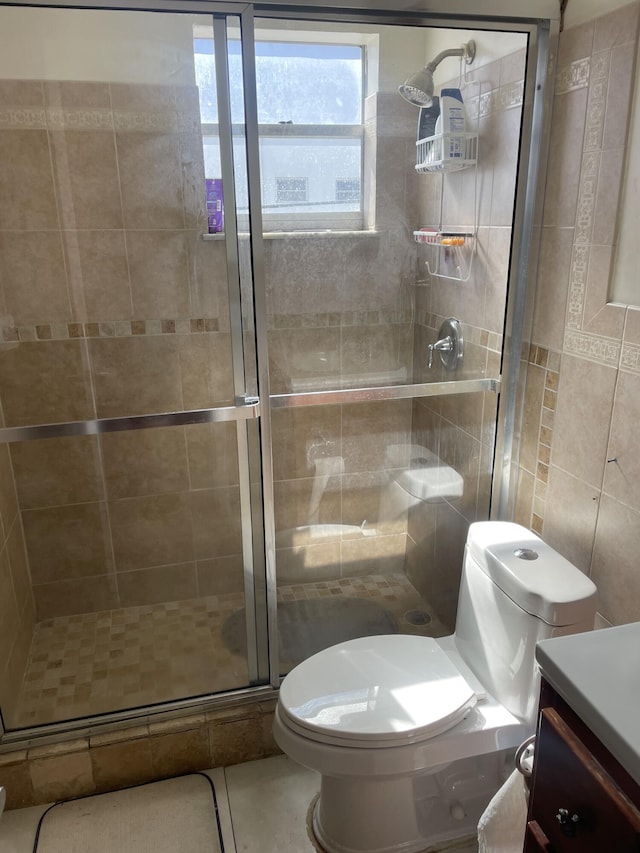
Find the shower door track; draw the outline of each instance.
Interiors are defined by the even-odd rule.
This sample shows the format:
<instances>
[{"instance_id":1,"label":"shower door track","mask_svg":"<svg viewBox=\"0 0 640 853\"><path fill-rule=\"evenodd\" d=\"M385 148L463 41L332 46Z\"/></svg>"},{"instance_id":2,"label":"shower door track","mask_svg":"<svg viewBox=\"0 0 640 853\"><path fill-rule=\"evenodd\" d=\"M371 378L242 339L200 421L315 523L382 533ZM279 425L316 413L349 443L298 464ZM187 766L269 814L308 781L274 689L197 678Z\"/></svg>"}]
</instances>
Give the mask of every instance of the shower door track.
<instances>
[{"instance_id":1,"label":"shower door track","mask_svg":"<svg viewBox=\"0 0 640 853\"><path fill-rule=\"evenodd\" d=\"M499 378L482 378L478 379L459 380L391 386L378 386L270 395L270 404L272 409L382 401L396 399L408 399L488 392L499 393L501 382Z\"/></svg>"}]
</instances>

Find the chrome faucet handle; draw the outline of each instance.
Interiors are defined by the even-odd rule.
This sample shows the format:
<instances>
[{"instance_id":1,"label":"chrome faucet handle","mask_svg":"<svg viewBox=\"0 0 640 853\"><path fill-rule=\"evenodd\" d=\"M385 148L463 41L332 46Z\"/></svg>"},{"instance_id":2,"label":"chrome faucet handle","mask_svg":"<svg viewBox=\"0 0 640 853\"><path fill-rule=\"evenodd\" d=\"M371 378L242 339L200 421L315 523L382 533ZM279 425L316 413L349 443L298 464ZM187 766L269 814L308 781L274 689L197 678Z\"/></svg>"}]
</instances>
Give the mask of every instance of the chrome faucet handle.
<instances>
[{"instance_id":1,"label":"chrome faucet handle","mask_svg":"<svg viewBox=\"0 0 640 853\"><path fill-rule=\"evenodd\" d=\"M459 366L462 361L463 355L463 344L462 329L458 320L454 318L449 318L442 323L438 332L438 340L434 343L428 344L428 367L430 370L433 366L434 352L440 353L440 359L444 367L449 370L454 370Z\"/></svg>"},{"instance_id":2,"label":"chrome faucet handle","mask_svg":"<svg viewBox=\"0 0 640 853\"><path fill-rule=\"evenodd\" d=\"M445 352L451 352L454 348L454 342L451 336L449 335L433 343L428 345L429 355L428 366L430 370L433 365L433 355L434 351Z\"/></svg>"}]
</instances>

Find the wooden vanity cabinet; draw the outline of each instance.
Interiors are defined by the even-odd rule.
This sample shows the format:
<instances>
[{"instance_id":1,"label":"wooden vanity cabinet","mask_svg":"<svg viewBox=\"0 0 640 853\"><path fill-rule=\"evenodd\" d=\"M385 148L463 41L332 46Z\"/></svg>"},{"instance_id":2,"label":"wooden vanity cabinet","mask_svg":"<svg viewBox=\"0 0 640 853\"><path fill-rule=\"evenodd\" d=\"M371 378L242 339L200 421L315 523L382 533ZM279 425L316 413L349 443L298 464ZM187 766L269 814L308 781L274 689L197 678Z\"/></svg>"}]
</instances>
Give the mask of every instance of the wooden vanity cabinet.
<instances>
[{"instance_id":1,"label":"wooden vanity cabinet","mask_svg":"<svg viewBox=\"0 0 640 853\"><path fill-rule=\"evenodd\" d=\"M529 806L524 853L623 853L640 853L640 787L550 685L543 681L535 753L534 770Z\"/></svg>"}]
</instances>

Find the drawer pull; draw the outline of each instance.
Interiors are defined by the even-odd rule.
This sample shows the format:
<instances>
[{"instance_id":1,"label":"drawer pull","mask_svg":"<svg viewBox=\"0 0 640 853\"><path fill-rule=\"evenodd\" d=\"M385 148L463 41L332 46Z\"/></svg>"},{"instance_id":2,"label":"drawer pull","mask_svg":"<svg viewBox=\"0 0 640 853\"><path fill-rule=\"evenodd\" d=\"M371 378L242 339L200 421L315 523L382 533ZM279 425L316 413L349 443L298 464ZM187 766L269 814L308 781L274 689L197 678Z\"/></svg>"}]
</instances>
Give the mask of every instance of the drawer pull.
<instances>
[{"instance_id":1,"label":"drawer pull","mask_svg":"<svg viewBox=\"0 0 640 853\"><path fill-rule=\"evenodd\" d=\"M575 813L571 816L566 808L560 808L556 815L556 819L559 823L565 835L572 837L576 835L576 827L580 820L579 815Z\"/></svg>"}]
</instances>

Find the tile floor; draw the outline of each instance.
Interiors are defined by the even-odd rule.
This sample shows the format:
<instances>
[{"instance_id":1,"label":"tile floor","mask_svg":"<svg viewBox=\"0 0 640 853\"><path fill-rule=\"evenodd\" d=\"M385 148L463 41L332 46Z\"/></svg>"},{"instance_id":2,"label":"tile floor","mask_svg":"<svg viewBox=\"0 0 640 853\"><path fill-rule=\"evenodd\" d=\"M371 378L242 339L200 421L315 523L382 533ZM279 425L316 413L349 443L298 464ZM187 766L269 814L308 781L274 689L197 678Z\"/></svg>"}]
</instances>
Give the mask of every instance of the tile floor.
<instances>
[{"instance_id":1,"label":"tile floor","mask_svg":"<svg viewBox=\"0 0 640 853\"><path fill-rule=\"evenodd\" d=\"M20 728L241 687L249 682L243 647L242 613L244 602L242 594L227 594L185 601L136 607L53 619L41 622L36 627L22 690L13 713L8 709L9 728ZM390 614L399 632L441 636L447 633L446 627L436 619L422 624L420 617L430 609L403 573L352 577L339 580L281 586L278 590L279 602L342 597L366 599L377 603Z\"/></svg>"},{"instance_id":2,"label":"tile floor","mask_svg":"<svg viewBox=\"0 0 640 853\"><path fill-rule=\"evenodd\" d=\"M317 774L299 766L283 755L210 771L216 790L224 848L224 853L316 853L319 849L310 838L307 829L307 816L309 807L319 788L319 778ZM37 823L46 806L6 812L0 821L0 850L4 853L32 853ZM447 853L477 853L477 844L467 841L456 845L449 844L446 848ZM133 851L120 850L113 853L133 853Z\"/></svg>"}]
</instances>

